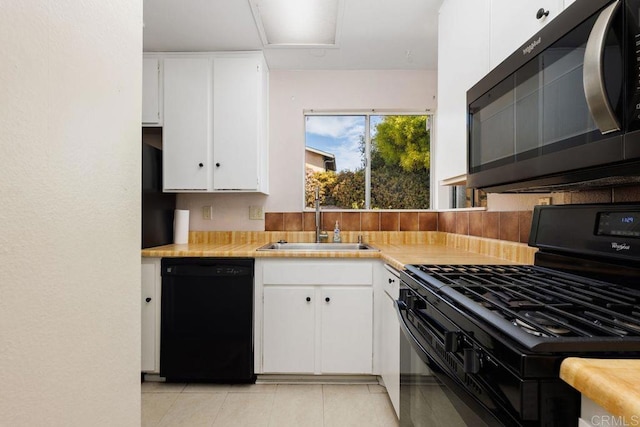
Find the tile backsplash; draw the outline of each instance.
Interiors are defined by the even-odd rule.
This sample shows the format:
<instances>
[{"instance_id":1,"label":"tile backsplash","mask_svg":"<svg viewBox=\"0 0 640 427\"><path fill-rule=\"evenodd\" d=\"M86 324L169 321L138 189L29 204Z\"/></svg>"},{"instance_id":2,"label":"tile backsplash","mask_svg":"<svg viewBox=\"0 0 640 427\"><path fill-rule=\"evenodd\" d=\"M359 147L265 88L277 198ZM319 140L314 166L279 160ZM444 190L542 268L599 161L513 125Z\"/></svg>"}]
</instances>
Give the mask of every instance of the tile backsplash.
<instances>
[{"instance_id":1,"label":"tile backsplash","mask_svg":"<svg viewBox=\"0 0 640 427\"><path fill-rule=\"evenodd\" d=\"M422 211L388 212L372 212L330 211L324 210L322 214L322 230L330 231L334 229L335 221L339 222L341 230L348 231L437 231L516 242L527 243L529 238L532 216L532 211L481 211L477 210L467 211L426 212ZM554 204L615 203L640 202L640 185L574 192L554 193L553 200ZM265 214L265 231L315 231L315 212L306 212L271 212Z\"/></svg>"},{"instance_id":2,"label":"tile backsplash","mask_svg":"<svg viewBox=\"0 0 640 427\"><path fill-rule=\"evenodd\" d=\"M322 229L332 231L337 220L341 230L348 231L438 231L438 212L360 212L334 211L324 210L322 214ZM315 212L270 212L265 214L265 231L315 231Z\"/></svg>"},{"instance_id":3,"label":"tile backsplash","mask_svg":"<svg viewBox=\"0 0 640 427\"><path fill-rule=\"evenodd\" d=\"M517 242L527 243L531 225L532 215L532 211L514 211L502 212L480 211L465 211L459 212L449 211L438 213L438 231L458 234Z\"/></svg>"},{"instance_id":4,"label":"tile backsplash","mask_svg":"<svg viewBox=\"0 0 640 427\"><path fill-rule=\"evenodd\" d=\"M439 212L358 212L322 211L322 230L332 231L337 220L342 231L442 231L451 233L519 242L527 242L531 223L531 212L526 211L520 212L455 211ZM270 212L265 214L265 231L315 231L315 212Z\"/></svg>"}]
</instances>

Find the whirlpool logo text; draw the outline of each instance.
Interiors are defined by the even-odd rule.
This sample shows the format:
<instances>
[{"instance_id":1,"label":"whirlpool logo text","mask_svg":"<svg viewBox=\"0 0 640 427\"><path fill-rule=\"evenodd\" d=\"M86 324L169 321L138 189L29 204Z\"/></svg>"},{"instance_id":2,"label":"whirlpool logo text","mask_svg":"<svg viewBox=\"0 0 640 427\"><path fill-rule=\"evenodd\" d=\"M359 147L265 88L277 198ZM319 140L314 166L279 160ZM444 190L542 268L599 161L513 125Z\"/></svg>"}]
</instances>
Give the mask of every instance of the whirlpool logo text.
<instances>
[{"instance_id":1,"label":"whirlpool logo text","mask_svg":"<svg viewBox=\"0 0 640 427\"><path fill-rule=\"evenodd\" d=\"M611 248L617 250L615 251L630 250L631 248L631 246L629 244L623 243L612 242L611 244Z\"/></svg>"},{"instance_id":2,"label":"whirlpool logo text","mask_svg":"<svg viewBox=\"0 0 640 427\"><path fill-rule=\"evenodd\" d=\"M535 40L530 44L523 49L523 55L526 55L531 53L537 45L538 46L541 42L541 37L540 37L536 40Z\"/></svg>"}]
</instances>

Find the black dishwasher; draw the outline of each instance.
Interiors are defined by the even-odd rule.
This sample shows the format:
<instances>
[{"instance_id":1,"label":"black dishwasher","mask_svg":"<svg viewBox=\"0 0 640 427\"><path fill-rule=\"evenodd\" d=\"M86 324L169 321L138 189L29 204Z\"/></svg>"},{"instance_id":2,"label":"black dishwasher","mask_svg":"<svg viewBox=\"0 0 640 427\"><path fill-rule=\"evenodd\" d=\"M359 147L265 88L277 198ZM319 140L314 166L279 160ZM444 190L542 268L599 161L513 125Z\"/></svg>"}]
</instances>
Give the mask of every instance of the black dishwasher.
<instances>
[{"instance_id":1,"label":"black dishwasher","mask_svg":"<svg viewBox=\"0 0 640 427\"><path fill-rule=\"evenodd\" d=\"M162 258L161 330L160 375L170 381L245 383L255 383L253 348L254 261L247 258Z\"/></svg>"}]
</instances>

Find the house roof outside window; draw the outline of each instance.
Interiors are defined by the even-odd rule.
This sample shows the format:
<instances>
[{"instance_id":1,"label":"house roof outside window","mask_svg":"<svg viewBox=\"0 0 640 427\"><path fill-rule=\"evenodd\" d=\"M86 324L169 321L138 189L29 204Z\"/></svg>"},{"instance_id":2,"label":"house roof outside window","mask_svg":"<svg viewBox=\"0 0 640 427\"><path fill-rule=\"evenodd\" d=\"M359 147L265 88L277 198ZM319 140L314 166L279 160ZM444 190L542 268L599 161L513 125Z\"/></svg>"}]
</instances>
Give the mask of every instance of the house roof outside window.
<instances>
[{"instance_id":1,"label":"house roof outside window","mask_svg":"<svg viewBox=\"0 0 640 427\"><path fill-rule=\"evenodd\" d=\"M314 172L321 171L337 171L336 165L335 154L330 153L310 147L306 147L305 158L305 162L306 168L313 170Z\"/></svg>"}]
</instances>

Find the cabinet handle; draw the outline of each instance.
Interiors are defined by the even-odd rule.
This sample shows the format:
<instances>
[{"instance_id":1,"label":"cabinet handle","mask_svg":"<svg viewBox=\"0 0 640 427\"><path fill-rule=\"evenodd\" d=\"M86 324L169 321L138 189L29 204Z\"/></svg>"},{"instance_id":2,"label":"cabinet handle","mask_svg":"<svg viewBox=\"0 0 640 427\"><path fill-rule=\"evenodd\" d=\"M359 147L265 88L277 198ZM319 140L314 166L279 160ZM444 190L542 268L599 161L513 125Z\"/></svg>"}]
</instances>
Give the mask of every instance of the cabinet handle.
<instances>
[{"instance_id":1,"label":"cabinet handle","mask_svg":"<svg viewBox=\"0 0 640 427\"><path fill-rule=\"evenodd\" d=\"M199 163L199 167L201 168L205 165L203 163Z\"/></svg>"},{"instance_id":2,"label":"cabinet handle","mask_svg":"<svg viewBox=\"0 0 640 427\"><path fill-rule=\"evenodd\" d=\"M309 302L311 301L311 298L310 297L306 297L306 301Z\"/></svg>"},{"instance_id":3,"label":"cabinet handle","mask_svg":"<svg viewBox=\"0 0 640 427\"><path fill-rule=\"evenodd\" d=\"M328 297L326 297L325 300L327 303L330 302L330 298Z\"/></svg>"},{"instance_id":4,"label":"cabinet handle","mask_svg":"<svg viewBox=\"0 0 640 427\"><path fill-rule=\"evenodd\" d=\"M215 165L216 167L220 167L222 165L220 163L216 163Z\"/></svg>"},{"instance_id":5,"label":"cabinet handle","mask_svg":"<svg viewBox=\"0 0 640 427\"><path fill-rule=\"evenodd\" d=\"M151 302L152 298L151 297L147 297L146 299L145 297L145 301L148 303Z\"/></svg>"},{"instance_id":6,"label":"cabinet handle","mask_svg":"<svg viewBox=\"0 0 640 427\"><path fill-rule=\"evenodd\" d=\"M389 284L395 283L395 279L393 279L389 278L388 281Z\"/></svg>"},{"instance_id":7,"label":"cabinet handle","mask_svg":"<svg viewBox=\"0 0 640 427\"><path fill-rule=\"evenodd\" d=\"M544 9L545 8L541 8L537 11L536 16L536 18L539 20L549 15L549 11Z\"/></svg>"}]
</instances>

